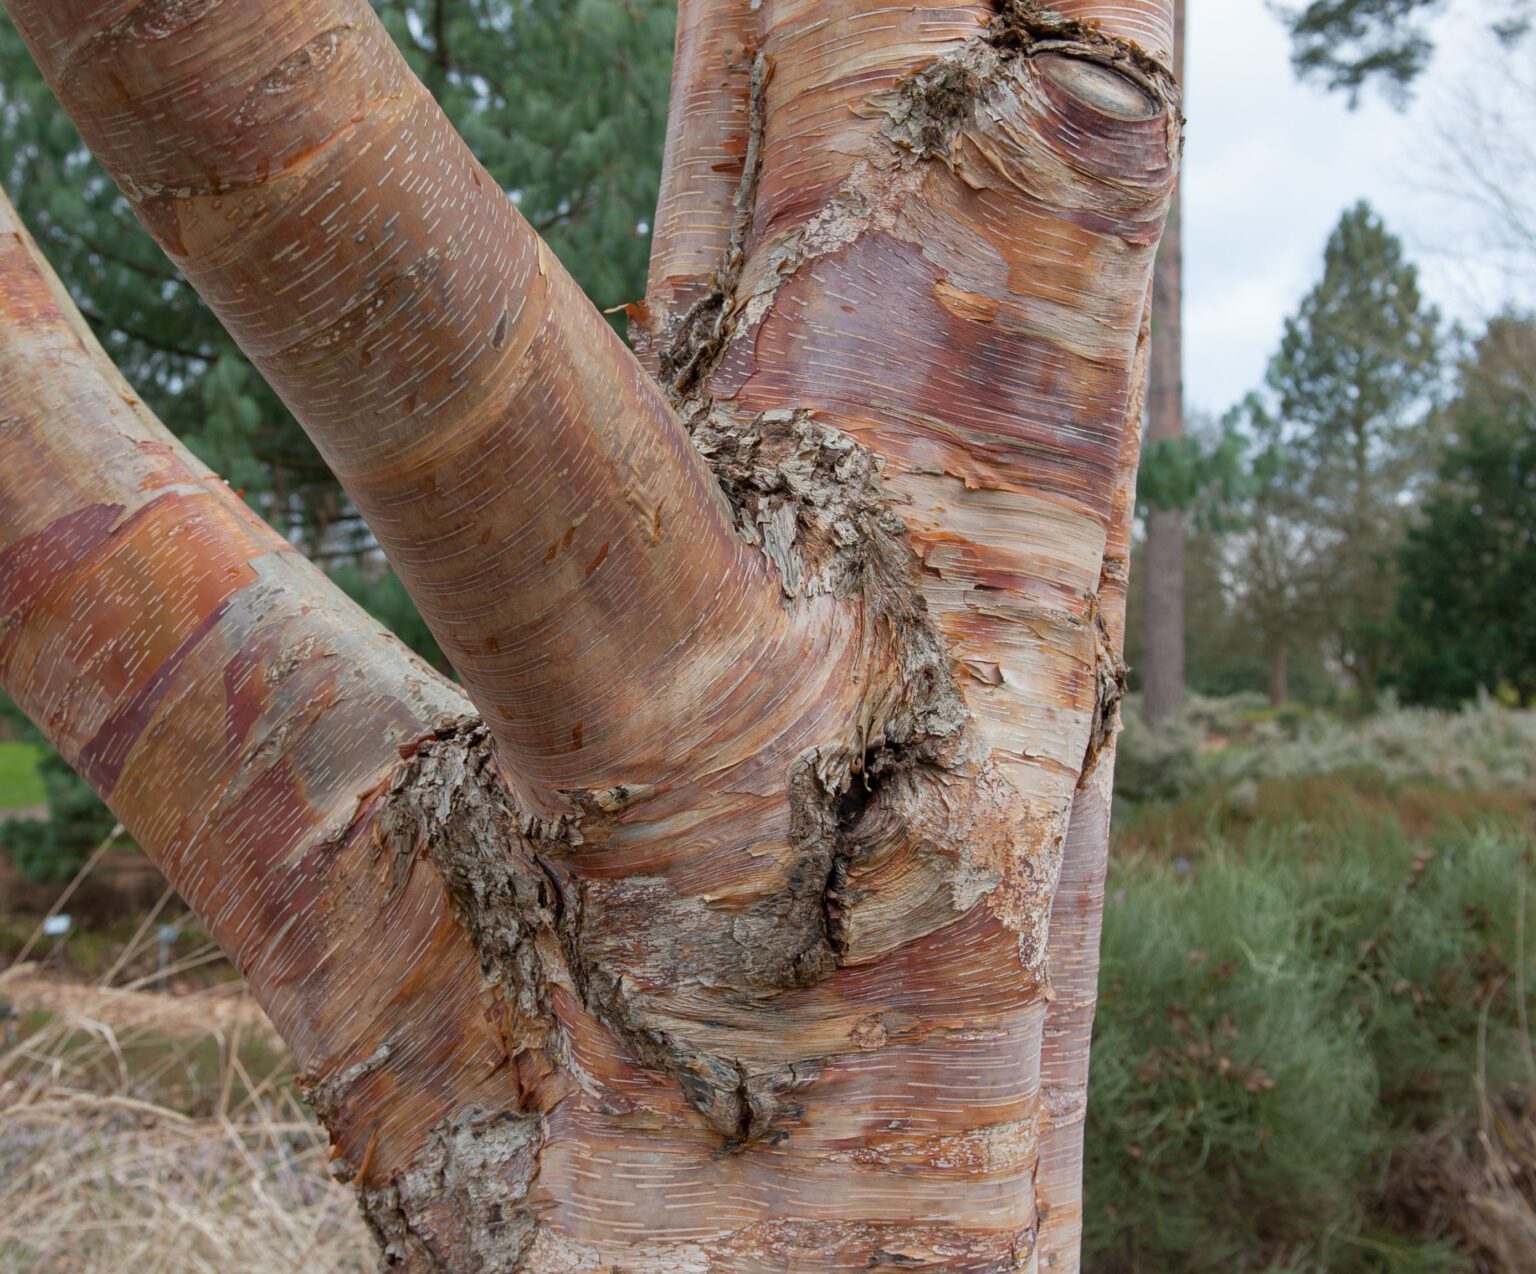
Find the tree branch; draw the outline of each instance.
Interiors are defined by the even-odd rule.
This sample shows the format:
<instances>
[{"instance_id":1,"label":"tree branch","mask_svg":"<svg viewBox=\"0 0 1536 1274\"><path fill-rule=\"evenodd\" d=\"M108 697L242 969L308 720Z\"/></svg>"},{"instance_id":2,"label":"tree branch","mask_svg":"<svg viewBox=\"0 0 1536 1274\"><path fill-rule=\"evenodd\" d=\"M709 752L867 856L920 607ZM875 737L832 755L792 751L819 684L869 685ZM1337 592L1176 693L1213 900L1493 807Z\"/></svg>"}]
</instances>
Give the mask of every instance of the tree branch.
<instances>
[{"instance_id":1,"label":"tree branch","mask_svg":"<svg viewBox=\"0 0 1536 1274\"><path fill-rule=\"evenodd\" d=\"M659 372L661 355L669 348L685 314L711 290L713 275L728 247L735 219L735 202L749 145L751 77L758 37L758 8L748 0L680 0L666 145L658 204L653 224L650 267L645 306L632 315L632 338L651 372Z\"/></svg>"},{"instance_id":2,"label":"tree branch","mask_svg":"<svg viewBox=\"0 0 1536 1274\"><path fill-rule=\"evenodd\" d=\"M411 828L423 833L503 994L493 1008L554 1019L559 1048L514 1021L501 1034L544 1135L531 1269L772 1265L1026 1268L1034 1258L1046 1021L1048 922L1083 772L1104 777L1118 689L1113 649L1149 279L1178 151L1176 94L1141 47L1023 0L874 9L858 0L762 0L751 54L761 72L721 239L722 182L712 182L696 245L712 244L718 320L683 334L681 407L740 531L774 567L745 554L664 406L400 69L360 3L262 7L250 0L123 0L109 7L12 0L50 76L141 211L312 428L435 620L537 799L575 812L502 837L508 811L485 806L489 746L478 728L443 731L392 782L378 870L411 884ZM526 1213L529 1128L503 1099L447 1127L369 1208L382 1234L408 1248L416 1203L431 1228L480 1196L475 1128L504 1127L509 1209Z\"/></svg>"},{"instance_id":3,"label":"tree branch","mask_svg":"<svg viewBox=\"0 0 1536 1274\"><path fill-rule=\"evenodd\" d=\"M1047 960L1054 995L1047 1010L1041 1049L1042 1111L1037 1189L1042 1215L1038 1241L1041 1269L1080 1268L1084 1190L1084 1141L1092 1031L1097 1006L1104 895L1107 870L1118 720L1107 721L1107 742L1080 774L1063 845L1060 880L1053 900ZM1123 431L1121 467L1098 590L1100 617L1113 661L1123 651L1133 534L1136 484L1151 353L1151 296L1149 291Z\"/></svg>"},{"instance_id":4,"label":"tree branch","mask_svg":"<svg viewBox=\"0 0 1536 1274\"><path fill-rule=\"evenodd\" d=\"M416 872L392 894L390 874L379 870L375 819L403 754L468 707L464 698L374 623L258 518L159 424L116 372L0 195L0 683L81 772L210 928L310 1074L331 1074L383 1054L328 1118L339 1150L358 1166L367 1140L376 1143L370 1171L382 1179L414 1158L428 1129L470 1094L509 1104L504 1081L486 1078L501 1045L482 1008L478 957L450 912L439 877Z\"/></svg>"},{"instance_id":5,"label":"tree branch","mask_svg":"<svg viewBox=\"0 0 1536 1274\"><path fill-rule=\"evenodd\" d=\"M557 812L564 790L659 782L732 719L744 728L750 710L737 693L743 667L798 664L807 641L778 602L768 566L736 538L712 482L652 382L464 146L391 43L365 0L325 0L300 7L228 0L217 6L156 0L136 5L11 0L9 9L63 104L138 213L304 425L365 518L494 732L529 808Z\"/></svg>"},{"instance_id":6,"label":"tree branch","mask_svg":"<svg viewBox=\"0 0 1536 1274\"><path fill-rule=\"evenodd\" d=\"M1069 1003L1014 1018L1019 1085L1032 1088L1039 1136L1040 1257L1073 1269L1081 1219L1081 1125L1101 902L1129 540L1145 374L1147 295L1179 152L1177 95L1166 65L1173 4L1012 4L924 12L921 21L831 1L812 5L763 4L760 54L774 62L745 262L723 308L700 383L684 404L724 433L771 410L805 410L874 451L919 560L928 608L955 661L978 738L1028 808L1013 846L1008 905L989 904L1017 938L1028 968L1049 968ZM823 54L822 32L835 28L861 51L857 63ZM857 23L880 21L882 33L860 41Z\"/></svg>"}]
</instances>

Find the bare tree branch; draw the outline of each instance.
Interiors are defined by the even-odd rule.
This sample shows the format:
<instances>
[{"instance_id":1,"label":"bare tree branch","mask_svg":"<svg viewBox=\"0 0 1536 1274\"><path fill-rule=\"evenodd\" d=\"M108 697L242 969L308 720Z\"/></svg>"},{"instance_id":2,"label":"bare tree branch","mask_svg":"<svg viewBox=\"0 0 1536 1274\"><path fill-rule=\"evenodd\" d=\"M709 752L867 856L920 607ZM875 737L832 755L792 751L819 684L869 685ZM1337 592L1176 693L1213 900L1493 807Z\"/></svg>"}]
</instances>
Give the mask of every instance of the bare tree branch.
<instances>
[{"instance_id":1,"label":"bare tree branch","mask_svg":"<svg viewBox=\"0 0 1536 1274\"><path fill-rule=\"evenodd\" d=\"M689 721L723 710L743 661L799 663L807 646L779 605L767 565L736 539L709 477L648 377L460 141L363 0L324 0L301 8L228 0L205 22L210 5L11 2L11 13L62 101L138 213L304 425L364 516L499 740L531 809L564 809L562 790L657 782L699 743L667 688L686 685Z\"/></svg>"},{"instance_id":2,"label":"bare tree branch","mask_svg":"<svg viewBox=\"0 0 1536 1274\"><path fill-rule=\"evenodd\" d=\"M414 1158L426 1130L468 1094L512 1102L486 1062L497 1046L478 997L479 958L452 919L441 885L429 872L414 874L391 893L391 876L377 870L379 800L406 752L469 707L465 699L360 611L161 427L112 367L10 208L0 196L0 682L91 784L207 924L311 1074L325 1074L384 1053L332 1129L340 1147L359 1161L365 1141L375 1141L375 1171L387 1172ZM418 993L401 1000L395 990L409 981Z\"/></svg>"}]
</instances>

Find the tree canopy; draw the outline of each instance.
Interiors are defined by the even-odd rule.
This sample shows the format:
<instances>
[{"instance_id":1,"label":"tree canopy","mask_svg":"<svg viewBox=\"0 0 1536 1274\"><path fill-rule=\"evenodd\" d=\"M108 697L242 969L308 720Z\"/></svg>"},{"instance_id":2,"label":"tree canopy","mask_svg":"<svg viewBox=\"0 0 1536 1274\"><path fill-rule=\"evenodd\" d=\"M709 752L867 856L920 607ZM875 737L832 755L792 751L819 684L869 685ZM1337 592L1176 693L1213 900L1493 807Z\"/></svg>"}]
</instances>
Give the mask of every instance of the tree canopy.
<instances>
[{"instance_id":1,"label":"tree canopy","mask_svg":"<svg viewBox=\"0 0 1536 1274\"><path fill-rule=\"evenodd\" d=\"M1493 322L1462 368L1459 392L1447 411L1448 436L1432 491L1399 553L1403 584L1398 600L1399 687L1405 700L1439 706L1453 705L1480 692L1509 692L1524 706L1536 701L1536 649L1529 635L1536 630L1536 600L1529 583L1536 578L1536 321L1508 315Z\"/></svg>"},{"instance_id":2,"label":"tree canopy","mask_svg":"<svg viewBox=\"0 0 1536 1274\"><path fill-rule=\"evenodd\" d=\"M1416 269L1380 218L1363 202L1346 211L1327 241L1321 277L1287 320L1261 389L1245 397L1218 426L1208 424L1178 442L1148 445L1138 495L1140 509L1175 507L1191 514L1211 560L1197 587L1218 592L1221 599L1190 597L1209 622L1233 626L1226 638L1202 638L1205 654L1196 681L1211 688L1260 687L1265 667L1272 699L1286 696L1287 667L1298 659L1314 689L1334 681L1323 662L1344 670L1367 699L1393 664L1393 627L1397 596L1396 553L1435 466L1442 339L1438 314L1421 296Z\"/></svg>"},{"instance_id":3,"label":"tree canopy","mask_svg":"<svg viewBox=\"0 0 1536 1274\"><path fill-rule=\"evenodd\" d=\"M1438 376L1438 313L1421 298L1416 269L1406 258L1402 244L1362 202L1344 213L1325 250L1323 276L1289 319L1266 378L1276 422L1270 433L1296 470L1305 521L1313 528L1318 569L1314 573L1318 612L1325 614L1338 654L1364 694L1372 693L1383 664L1394 591L1390 560L1406 514L1406 498L1425 461L1422 429Z\"/></svg>"},{"instance_id":4,"label":"tree canopy","mask_svg":"<svg viewBox=\"0 0 1536 1274\"><path fill-rule=\"evenodd\" d=\"M1299 76L1346 93L1353 105L1366 85L1376 83L1399 103L1429 62L1434 47L1424 23L1445 6L1445 0L1312 0L1301 7L1281 7L1279 11L1292 35L1292 62ZM1502 39L1511 41L1523 37L1530 25L1534 7L1530 0L1502 0L1478 16L1491 18L1491 29Z\"/></svg>"}]
</instances>

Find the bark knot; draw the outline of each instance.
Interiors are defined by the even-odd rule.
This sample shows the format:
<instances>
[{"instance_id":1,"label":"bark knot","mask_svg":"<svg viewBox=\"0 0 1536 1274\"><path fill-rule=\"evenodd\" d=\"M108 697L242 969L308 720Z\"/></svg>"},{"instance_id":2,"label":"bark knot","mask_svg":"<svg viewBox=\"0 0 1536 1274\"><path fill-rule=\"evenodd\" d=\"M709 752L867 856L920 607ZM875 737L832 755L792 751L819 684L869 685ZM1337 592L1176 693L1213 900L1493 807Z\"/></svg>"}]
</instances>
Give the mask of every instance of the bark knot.
<instances>
[{"instance_id":1,"label":"bark knot","mask_svg":"<svg viewBox=\"0 0 1536 1274\"><path fill-rule=\"evenodd\" d=\"M508 1054L537 1050L557 1064L564 1048L549 998L551 986L570 982L555 935L562 903L544 855L571 842L577 819L535 820L518 813L497 774L489 731L476 718L442 722L435 736L421 742L395 775L375 825L375 858L387 861L391 897L401 889L420 856L425 855L442 876L456 912L475 942L485 976L505 1003Z\"/></svg>"},{"instance_id":2,"label":"bark knot","mask_svg":"<svg viewBox=\"0 0 1536 1274\"><path fill-rule=\"evenodd\" d=\"M857 445L847 434L822 424L809 411L771 411L742 421L724 407L697 413L688 424L696 448L711 466L735 513L738 532L745 541L761 549L777 569L787 600L824 593L845 597L859 592L873 557L889 550L882 542L902 535L906 527L890 508L881 484L879 461L872 452Z\"/></svg>"},{"instance_id":3,"label":"bark knot","mask_svg":"<svg viewBox=\"0 0 1536 1274\"><path fill-rule=\"evenodd\" d=\"M978 108L1003 81L1006 68L1020 59L1052 54L1088 63L1121 78L1147 98L1152 111L1178 101L1178 89L1169 71L1132 41L1110 36L1091 23L1062 16L1037 0L1004 0L991 22L979 35L906 77L891 90L871 98L871 107L887 116L881 131L888 141L913 160L931 158L952 159L957 136L971 124Z\"/></svg>"}]
</instances>

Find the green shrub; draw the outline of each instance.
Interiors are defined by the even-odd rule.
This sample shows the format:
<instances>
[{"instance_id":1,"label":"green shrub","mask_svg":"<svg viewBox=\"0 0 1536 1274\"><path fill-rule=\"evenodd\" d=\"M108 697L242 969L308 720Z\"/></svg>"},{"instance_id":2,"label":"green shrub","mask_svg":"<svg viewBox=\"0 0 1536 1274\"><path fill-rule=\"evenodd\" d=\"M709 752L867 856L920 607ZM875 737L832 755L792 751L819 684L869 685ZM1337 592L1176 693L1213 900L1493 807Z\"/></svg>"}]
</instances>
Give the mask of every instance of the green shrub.
<instances>
[{"instance_id":1,"label":"green shrub","mask_svg":"<svg viewBox=\"0 0 1536 1274\"><path fill-rule=\"evenodd\" d=\"M1138 707L1132 706L1123 713L1123 726L1117 741L1115 769L1115 795L1117 799L1137 803L1177 800L1195 790L1200 780L1199 759L1201 732L1182 718L1174 719L1155 731L1144 726Z\"/></svg>"},{"instance_id":2,"label":"green shrub","mask_svg":"<svg viewBox=\"0 0 1536 1274\"><path fill-rule=\"evenodd\" d=\"M43 750L38 744L27 741L0 740L0 812L13 809L38 805L45 801L46 793L37 767Z\"/></svg>"},{"instance_id":3,"label":"green shrub","mask_svg":"<svg viewBox=\"0 0 1536 1274\"><path fill-rule=\"evenodd\" d=\"M1361 1041L1361 1023L1345 999L1345 971L1316 958L1305 939L1306 918L1298 911L1294 880L1231 858L1209 858L1192 881L1181 879L1171 867L1143 862L1117 872L1105 933L1100 1016L1094 1044L1088 1147L1089 1250L1102 1257L1118 1251L1134 1257L1126 1269L1249 1269L1251 1254L1285 1248L1318 1232L1360 1225L1352 1183L1376 1151L1369 1118L1376 1091Z\"/></svg>"},{"instance_id":4,"label":"green shrub","mask_svg":"<svg viewBox=\"0 0 1536 1274\"><path fill-rule=\"evenodd\" d=\"M1536 796L1536 711L1514 709L1486 697L1455 712L1389 705L1356 720L1293 706L1271 711L1252 695L1220 700L1192 697L1178 717L1154 732L1145 727L1134 699L1127 705L1117 751L1116 798L1131 805L1177 801L1199 792L1222 793L1247 780L1264 781L1350 773L1398 785L1430 783L1472 791L1517 791Z\"/></svg>"},{"instance_id":5,"label":"green shrub","mask_svg":"<svg viewBox=\"0 0 1536 1274\"><path fill-rule=\"evenodd\" d=\"M24 878L32 884L66 880L73 876L89 854L110 832L116 822L112 814L91 789L52 748L44 748L37 766L46 796L48 815L47 819L10 820L0 825L0 839L10 852Z\"/></svg>"},{"instance_id":6,"label":"green shrub","mask_svg":"<svg viewBox=\"0 0 1536 1274\"><path fill-rule=\"evenodd\" d=\"M1354 721L1327 714L1309 713L1282 723L1273 719L1259 724L1236 746L1213 752L1205 759L1209 778L1220 785L1246 778L1291 778L1350 770L1369 770L1392 782L1434 781L1458 787L1487 790L1536 787L1536 712L1515 710L1486 698L1457 712L1391 706Z\"/></svg>"},{"instance_id":7,"label":"green shrub","mask_svg":"<svg viewBox=\"0 0 1536 1274\"><path fill-rule=\"evenodd\" d=\"M1185 871L1145 856L1114 866L1107 902L1100 1012L1094 1039L1087 1150L1087 1266L1097 1271L1391 1271L1402 1274L1472 1268L1443 1234L1407 1230L1384 1198L1391 1156L1418 1134L1475 1111L1478 1086L1534 1085L1516 996L1518 961L1527 986L1536 985L1536 968L1517 938L1520 905L1531 931L1531 900L1521 893L1530 847L1518 834L1462 833L1429 850L1388 832L1329 831L1292 824L1257 826L1242 845L1217 844Z\"/></svg>"}]
</instances>

